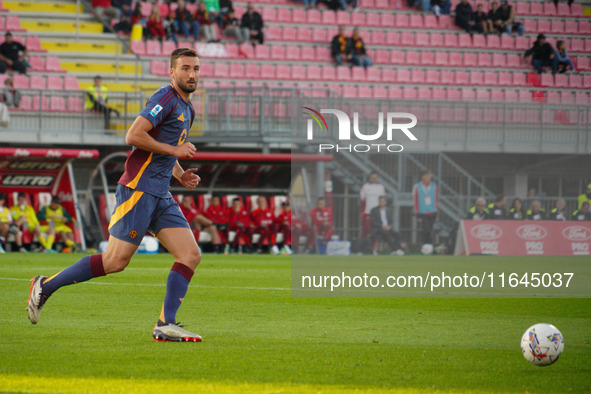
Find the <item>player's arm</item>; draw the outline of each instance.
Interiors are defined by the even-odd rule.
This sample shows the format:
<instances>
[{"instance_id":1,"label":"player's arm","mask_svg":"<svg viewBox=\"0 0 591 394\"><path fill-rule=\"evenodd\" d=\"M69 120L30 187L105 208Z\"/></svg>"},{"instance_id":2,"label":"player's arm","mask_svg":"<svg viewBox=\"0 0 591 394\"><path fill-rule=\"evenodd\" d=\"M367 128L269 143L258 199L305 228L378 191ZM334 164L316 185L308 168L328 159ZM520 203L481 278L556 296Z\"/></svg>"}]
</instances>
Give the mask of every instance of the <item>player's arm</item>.
<instances>
[{"instance_id":1,"label":"player's arm","mask_svg":"<svg viewBox=\"0 0 591 394\"><path fill-rule=\"evenodd\" d=\"M199 183L201 179L195 172L199 169L195 168L190 168L185 171L177 160L173 169L173 175L182 185L191 190L193 190Z\"/></svg>"},{"instance_id":2,"label":"player's arm","mask_svg":"<svg viewBox=\"0 0 591 394\"><path fill-rule=\"evenodd\" d=\"M147 133L154 127L151 121L140 115L135 120L129 129L126 136L126 143L134 146L145 151L168 155L180 158L192 158L196 151L196 149L192 143L186 142L179 146L174 146L164 143L158 141Z\"/></svg>"}]
</instances>

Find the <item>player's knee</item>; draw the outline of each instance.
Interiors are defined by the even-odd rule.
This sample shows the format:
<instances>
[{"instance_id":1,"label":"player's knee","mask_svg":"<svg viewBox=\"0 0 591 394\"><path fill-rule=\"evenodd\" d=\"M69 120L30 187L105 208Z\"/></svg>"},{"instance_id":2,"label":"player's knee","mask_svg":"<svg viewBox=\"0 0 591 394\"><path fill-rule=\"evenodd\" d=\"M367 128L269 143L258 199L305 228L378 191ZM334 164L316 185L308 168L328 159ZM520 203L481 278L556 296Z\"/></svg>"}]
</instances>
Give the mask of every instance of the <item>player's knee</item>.
<instances>
[{"instance_id":1,"label":"player's knee","mask_svg":"<svg viewBox=\"0 0 591 394\"><path fill-rule=\"evenodd\" d=\"M123 271L127 266L129 262L129 259L123 258L119 256L113 256L108 253L104 253L103 256L103 267L106 274L114 273Z\"/></svg>"},{"instance_id":2,"label":"player's knee","mask_svg":"<svg viewBox=\"0 0 591 394\"><path fill-rule=\"evenodd\" d=\"M196 247L196 248L188 252L187 253L183 260L185 261L187 265L194 269L197 267L201 260L201 252L200 254L199 248Z\"/></svg>"}]
</instances>

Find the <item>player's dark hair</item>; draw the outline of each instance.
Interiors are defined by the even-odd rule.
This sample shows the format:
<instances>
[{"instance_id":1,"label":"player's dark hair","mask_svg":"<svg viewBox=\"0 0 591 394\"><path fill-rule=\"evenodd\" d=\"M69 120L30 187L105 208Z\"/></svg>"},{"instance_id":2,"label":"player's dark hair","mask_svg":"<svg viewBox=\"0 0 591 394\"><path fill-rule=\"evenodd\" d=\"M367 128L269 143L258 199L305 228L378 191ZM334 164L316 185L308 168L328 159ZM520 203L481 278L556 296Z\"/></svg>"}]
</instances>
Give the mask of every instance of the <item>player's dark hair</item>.
<instances>
[{"instance_id":1,"label":"player's dark hair","mask_svg":"<svg viewBox=\"0 0 591 394\"><path fill-rule=\"evenodd\" d=\"M190 48L179 48L174 50L171 54L170 58L171 64L171 68L173 69L175 68L177 59L184 56L191 57L197 57L198 55L196 51L194 49Z\"/></svg>"},{"instance_id":2,"label":"player's dark hair","mask_svg":"<svg viewBox=\"0 0 591 394\"><path fill-rule=\"evenodd\" d=\"M501 202L505 197L505 195L501 194L502 195L498 195L495 199L495 203Z\"/></svg>"},{"instance_id":3,"label":"player's dark hair","mask_svg":"<svg viewBox=\"0 0 591 394\"><path fill-rule=\"evenodd\" d=\"M24 192L19 192L17 196L19 198L21 197L26 198L26 193Z\"/></svg>"}]
</instances>

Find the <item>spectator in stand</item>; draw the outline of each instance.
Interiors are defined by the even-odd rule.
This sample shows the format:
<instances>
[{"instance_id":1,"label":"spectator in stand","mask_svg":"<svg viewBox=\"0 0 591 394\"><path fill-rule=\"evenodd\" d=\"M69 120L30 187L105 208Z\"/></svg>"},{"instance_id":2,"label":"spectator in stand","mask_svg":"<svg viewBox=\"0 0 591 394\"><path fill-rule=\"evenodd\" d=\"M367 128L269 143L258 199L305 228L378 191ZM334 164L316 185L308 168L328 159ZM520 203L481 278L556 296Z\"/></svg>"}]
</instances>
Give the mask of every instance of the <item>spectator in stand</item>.
<instances>
[{"instance_id":1,"label":"spectator in stand","mask_svg":"<svg viewBox=\"0 0 591 394\"><path fill-rule=\"evenodd\" d=\"M119 21L113 27L113 31L125 34L130 34L132 29L132 17L136 11L131 9L131 0L124 0L125 2L129 1L129 12L123 10L123 8L120 8L121 12L121 17ZM141 22L141 10L139 6L139 1L136 5L137 12L140 17ZM137 14L135 18L137 20ZM121 5L125 8L126 6Z\"/></svg>"},{"instance_id":2,"label":"spectator in stand","mask_svg":"<svg viewBox=\"0 0 591 394\"><path fill-rule=\"evenodd\" d=\"M132 0L112 0L112 6L117 8L120 12L121 18L127 17L131 17L133 11L132 6Z\"/></svg>"},{"instance_id":3,"label":"spectator in stand","mask_svg":"<svg viewBox=\"0 0 591 394\"><path fill-rule=\"evenodd\" d=\"M486 201L483 197L479 197L475 202L475 205L471 207L467 214L466 219L471 220L482 220L487 219L489 215L489 211L486 207Z\"/></svg>"},{"instance_id":4,"label":"spectator in stand","mask_svg":"<svg viewBox=\"0 0 591 394\"><path fill-rule=\"evenodd\" d=\"M530 220L545 220L546 218L545 210L541 207L540 201L536 199L537 200L533 200L531 204L531 208L527 211L527 219Z\"/></svg>"},{"instance_id":5,"label":"spectator in stand","mask_svg":"<svg viewBox=\"0 0 591 394\"><path fill-rule=\"evenodd\" d=\"M250 31L248 28L244 28L240 27L240 23L235 16L234 10L230 10L225 16L222 24L223 28L224 34L228 36L236 37L237 41L239 45L248 41L250 36Z\"/></svg>"},{"instance_id":6,"label":"spectator in stand","mask_svg":"<svg viewBox=\"0 0 591 394\"><path fill-rule=\"evenodd\" d=\"M489 33L494 33L496 30L499 34L503 31L501 29L502 21L501 16L499 12L498 3L496 0L491 3L491 7L487 14L486 22L487 24L487 29Z\"/></svg>"},{"instance_id":7,"label":"spectator in stand","mask_svg":"<svg viewBox=\"0 0 591 394\"><path fill-rule=\"evenodd\" d=\"M579 221L591 221L590 203L586 200L579 209L572 213L572 220Z\"/></svg>"},{"instance_id":8,"label":"spectator in stand","mask_svg":"<svg viewBox=\"0 0 591 394\"><path fill-rule=\"evenodd\" d=\"M503 195L498 195L495 199L494 203L489 204L488 208L489 214L487 218L495 220L504 220L507 216L505 209L506 201L506 197Z\"/></svg>"},{"instance_id":9,"label":"spectator in stand","mask_svg":"<svg viewBox=\"0 0 591 394\"><path fill-rule=\"evenodd\" d=\"M564 210L565 206L565 201L561 198L556 201L555 206L550 212L549 216L549 220L565 221L567 216Z\"/></svg>"},{"instance_id":10,"label":"spectator in stand","mask_svg":"<svg viewBox=\"0 0 591 394\"><path fill-rule=\"evenodd\" d=\"M335 61L337 66L341 66L344 60L350 60L352 57L350 40L346 37L345 32L345 27L341 24L338 29L338 34L332 39L331 46L331 55Z\"/></svg>"},{"instance_id":11,"label":"spectator in stand","mask_svg":"<svg viewBox=\"0 0 591 394\"><path fill-rule=\"evenodd\" d=\"M317 1L315 0L302 0L304 5L305 5L307 9L315 8L316 6Z\"/></svg>"},{"instance_id":12,"label":"spectator in stand","mask_svg":"<svg viewBox=\"0 0 591 394\"><path fill-rule=\"evenodd\" d=\"M360 194L360 198L364 206L364 212L362 220L365 224L365 230L369 230L369 215L372 209L379 205L379 196L386 195L386 191L384 186L379 182L379 175L375 172L371 172L368 178L368 182L363 185Z\"/></svg>"},{"instance_id":13,"label":"spectator in stand","mask_svg":"<svg viewBox=\"0 0 591 394\"><path fill-rule=\"evenodd\" d=\"M262 30L264 26L264 23L260 14L254 10L252 3L248 3L247 8L247 12L242 16L241 23L241 28L245 28L249 29L249 33L250 41L254 48L256 43L263 44L264 40L264 36Z\"/></svg>"},{"instance_id":14,"label":"spectator in stand","mask_svg":"<svg viewBox=\"0 0 591 394\"><path fill-rule=\"evenodd\" d=\"M110 28L112 19L120 19L120 10L112 4L112 0L91 0L91 7L95 17L102 23Z\"/></svg>"},{"instance_id":15,"label":"spectator in stand","mask_svg":"<svg viewBox=\"0 0 591 394\"><path fill-rule=\"evenodd\" d=\"M589 183L586 188L586 192L578 196L577 207L580 209L585 201L590 202L591 202L591 183Z\"/></svg>"},{"instance_id":16,"label":"spectator in stand","mask_svg":"<svg viewBox=\"0 0 591 394\"><path fill-rule=\"evenodd\" d=\"M473 18L474 14L473 10L471 6L468 2L468 0L460 0L460 3L456 6L455 11L455 25L463 29L470 35L475 25Z\"/></svg>"},{"instance_id":17,"label":"spectator in stand","mask_svg":"<svg viewBox=\"0 0 591 394\"><path fill-rule=\"evenodd\" d=\"M192 33L195 41L198 39L200 26L198 22L194 20L193 16L191 14L185 7L184 0L178 0L178 7L176 10L175 15L179 30L188 40Z\"/></svg>"},{"instance_id":18,"label":"spectator in stand","mask_svg":"<svg viewBox=\"0 0 591 394\"><path fill-rule=\"evenodd\" d=\"M7 128L9 125L10 121L10 117L8 108L4 103L0 103L0 126Z\"/></svg>"},{"instance_id":19,"label":"spectator in stand","mask_svg":"<svg viewBox=\"0 0 591 394\"><path fill-rule=\"evenodd\" d=\"M215 42L220 42L217 38L215 29L211 19L210 12L207 10L205 2L200 2L197 10L195 14L195 20L199 23L200 27L204 34L205 38L208 43Z\"/></svg>"},{"instance_id":20,"label":"spectator in stand","mask_svg":"<svg viewBox=\"0 0 591 394\"><path fill-rule=\"evenodd\" d=\"M353 31L350 41L351 54L352 56L351 61L354 66L363 66L365 69L373 65L371 59L367 56L366 49L364 43L362 39L359 35L359 30L356 26Z\"/></svg>"},{"instance_id":21,"label":"spectator in stand","mask_svg":"<svg viewBox=\"0 0 591 394\"><path fill-rule=\"evenodd\" d=\"M177 35L179 32L178 24L175 18L175 14L169 13L163 21L163 27L166 34L167 39L169 39L174 42L177 47L178 45Z\"/></svg>"},{"instance_id":22,"label":"spectator in stand","mask_svg":"<svg viewBox=\"0 0 591 394\"><path fill-rule=\"evenodd\" d=\"M252 231L254 227L250 220L250 216L244 207L240 198L235 198L232 202L232 207L229 214L229 219L228 238L230 245L225 249L225 254L229 254L231 248L235 250L242 255L244 246L250 247L252 235Z\"/></svg>"},{"instance_id":23,"label":"spectator in stand","mask_svg":"<svg viewBox=\"0 0 591 394\"><path fill-rule=\"evenodd\" d=\"M144 28L145 26L145 21L141 11L141 4L138 0L135 5L133 12L132 11L130 22L132 26L137 24L141 24Z\"/></svg>"},{"instance_id":24,"label":"spectator in stand","mask_svg":"<svg viewBox=\"0 0 591 394\"><path fill-rule=\"evenodd\" d=\"M573 0L568 0L568 4L569 6L573 4L572 3L575 1ZM558 4L559 0L553 0L554 3L557 8Z\"/></svg>"},{"instance_id":25,"label":"spectator in stand","mask_svg":"<svg viewBox=\"0 0 591 394\"><path fill-rule=\"evenodd\" d=\"M275 219L276 227L277 234L282 233L284 237L282 251L284 254L291 255L292 253L291 247L292 245L291 231L292 221L292 217L291 206L289 201L284 201L281 205L281 210Z\"/></svg>"},{"instance_id":26,"label":"spectator in stand","mask_svg":"<svg viewBox=\"0 0 591 394\"><path fill-rule=\"evenodd\" d=\"M576 69L567 52L565 43L562 39L556 42L557 47L555 55L557 62L557 69L558 73L564 73L569 70L576 73Z\"/></svg>"},{"instance_id":27,"label":"spectator in stand","mask_svg":"<svg viewBox=\"0 0 591 394\"><path fill-rule=\"evenodd\" d=\"M5 73L8 67L13 68L11 69L18 72L21 74L26 74L26 63L25 58L27 55L27 50L25 46L19 42L13 40L12 32L5 32L5 42L0 45L0 73Z\"/></svg>"},{"instance_id":28,"label":"spectator in stand","mask_svg":"<svg viewBox=\"0 0 591 394\"><path fill-rule=\"evenodd\" d=\"M156 39L162 42L166 37L166 33L163 26L163 21L160 12L160 10L157 4L153 4L152 7L151 14L146 24L147 35L149 39Z\"/></svg>"},{"instance_id":29,"label":"spectator in stand","mask_svg":"<svg viewBox=\"0 0 591 394\"><path fill-rule=\"evenodd\" d=\"M431 0L431 8L433 12L436 16L440 16L441 14L448 15L450 14L451 6L451 1L449 0Z\"/></svg>"},{"instance_id":30,"label":"spectator in stand","mask_svg":"<svg viewBox=\"0 0 591 394\"><path fill-rule=\"evenodd\" d=\"M532 65L540 75L543 71L543 67L552 67L552 74L555 74L557 70L557 60L555 56L555 52L553 48L550 44L546 42L546 38L544 34L539 34L536 41L532 47L524 53L524 59L527 61L528 56L532 56Z\"/></svg>"},{"instance_id":31,"label":"spectator in stand","mask_svg":"<svg viewBox=\"0 0 591 394\"><path fill-rule=\"evenodd\" d=\"M41 224L41 231L48 234L47 243L45 246L46 249L52 249L53 242L57 237L61 238L68 248L70 252L76 252L76 246L72 229L66 224L70 223L74 223L74 219L60 203L60 200L58 196L53 196L49 205L42 208L38 215L38 219Z\"/></svg>"},{"instance_id":32,"label":"spectator in stand","mask_svg":"<svg viewBox=\"0 0 591 394\"><path fill-rule=\"evenodd\" d=\"M48 245L53 245L54 236L49 236L46 238L44 234L42 234L40 225L35 211L32 206L27 203L27 195L23 192L18 192L16 204L11 207L11 215L15 224L23 236L22 240L24 245L28 245L29 249L31 249L31 244L35 235L43 247L49 252L51 251L51 247L47 248Z\"/></svg>"},{"instance_id":33,"label":"spectator in stand","mask_svg":"<svg viewBox=\"0 0 591 394\"><path fill-rule=\"evenodd\" d=\"M525 217L525 213L523 201L519 198L515 198L512 203L508 214L508 219L515 220L523 220Z\"/></svg>"},{"instance_id":34,"label":"spectator in stand","mask_svg":"<svg viewBox=\"0 0 591 394\"><path fill-rule=\"evenodd\" d=\"M212 221L200 213L192 204L193 198L189 195L184 195L180 207L182 213L189 223L192 229L194 229L198 232L205 231L210 235L215 252L217 253L221 252L221 241L216 227Z\"/></svg>"},{"instance_id":35,"label":"spectator in stand","mask_svg":"<svg viewBox=\"0 0 591 394\"><path fill-rule=\"evenodd\" d=\"M211 220L217 230L218 236L221 242L222 239L226 239L225 235L227 231L229 223L229 212L225 207L221 205L219 196L212 196L209 206L204 213L204 215L207 219ZM229 252L229 245L226 244L225 248L225 252Z\"/></svg>"},{"instance_id":36,"label":"spectator in stand","mask_svg":"<svg viewBox=\"0 0 591 394\"><path fill-rule=\"evenodd\" d=\"M311 210L310 215L316 237L318 254L326 254L326 244L331 238L335 231L333 224L333 214L332 210L326 206L326 200L323 196L317 199L317 206Z\"/></svg>"},{"instance_id":37,"label":"spectator in stand","mask_svg":"<svg viewBox=\"0 0 591 394\"><path fill-rule=\"evenodd\" d=\"M258 234L260 237L257 243L257 253L262 253L262 246L269 245L270 247L270 251L276 255L280 253L279 249L275 243L276 236L275 225L274 227L275 218L272 210L268 207L267 200L264 196L259 196L257 199L258 208L251 213L250 218L254 226L254 234Z\"/></svg>"},{"instance_id":38,"label":"spectator in stand","mask_svg":"<svg viewBox=\"0 0 591 394\"><path fill-rule=\"evenodd\" d=\"M430 171L425 171L421 173L419 182L413 186L412 195L413 193L414 211L417 217L417 221L422 230L423 238L423 243L432 244L432 230L437 217L438 199L438 189L436 184L430 180L432 175Z\"/></svg>"},{"instance_id":39,"label":"spectator in stand","mask_svg":"<svg viewBox=\"0 0 591 394\"><path fill-rule=\"evenodd\" d=\"M508 4L509 1L503 0L500 7L497 12L499 15L501 21L500 24L501 31L506 33L511 34L513 30L517 30L520 37L524 35L524 28L522 24L518 22L515 22L514 18L515 16L513 7Z\"/></svg>"},{"instance_id":40,"label":"spectator in stand","mask_svg":"<svg viewBox=\"0 0 591 394\"><path fill-rule=\"evenodd\" d=\"M220 8L217 18L217 22L220 27L223 28L226 15L228 15L230 11L234 11L232 0L220 0L219 4Z\"/></svg>"},{"instance_id":41,"label":"spectator in stand","mask_svg":"<svg viewBox=\"0 0 591 394\"><path fill-rule=\"evenodd\" d=\"M18 228L14 223L10 211L6 205L7 199L7 194L0 192L0 254L5 252L4 246L9 235L14 233L17 246L21 252L29 252L23 247L22 240L22 235Z\"/></svg>"},{"instance_id":42,"label":"spectator in stand","mask_svg":"<svg viewBox=\"0 0 591 394\"><path fill-rule=\"evenodd\" d=\"M475 23L472 30L482 34L482 33L487 34L489 33L487 19L487 14L483 10L483 4L478 4L475 13L474 11L473 19Z\"/></svg>"},{"instance_id":43,"label":"spectator in stand","mask_svg":"<svg viewBox=\"0 0 591 394\"><path fill-rule=\"evenodd\" d=\"M377 241L382 240L386 242L389 246L391 251L390 255L404 255L404 251L402 249L402 244L400 235L392 229L392 220L393 216L391 208L388 207L386 195L379 198L379 205L371 210L370 215L370 227L372 238ZM378 252L377 249L374 249L373 254L377 256Z\"/></svg>"},{"instance_id":44,"label":"spectator in stand","mask_svg":"<svg viewBox=\"0 0 591 394\"><path fill-rule=\"evenodd\" d=\"M94 85L89 86L86 91L85 111L97 111L104 114L104 126L105 130L109 130L111 113L112 112L119 116L119 111L108 107L108 90L106 86L102 84L102 79L100 75L94 77Z\"/></svg>"}]
</instances>

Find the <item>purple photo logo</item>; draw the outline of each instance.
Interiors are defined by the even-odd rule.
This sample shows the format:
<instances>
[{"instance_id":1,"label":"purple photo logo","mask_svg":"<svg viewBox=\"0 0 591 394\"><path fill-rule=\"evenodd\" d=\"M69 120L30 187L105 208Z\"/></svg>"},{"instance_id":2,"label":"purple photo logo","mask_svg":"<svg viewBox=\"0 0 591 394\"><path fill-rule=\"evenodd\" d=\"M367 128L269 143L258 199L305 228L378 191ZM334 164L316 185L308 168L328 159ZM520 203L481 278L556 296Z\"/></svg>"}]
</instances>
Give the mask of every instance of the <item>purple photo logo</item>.
<instances>
[{"instance_id":1,"label":"purple photo logo","mask_svg":"<svg viewBox=\"0 0 591 394\"><path fill-rule=\"evenodd\" d=\"M327 143L322 143L318 145L318 153L330 151L338 152L342 151L363 153L366 152L388 152L395 153L400 152L404 149L402 145L393 143L377 143L377 140L382 139L385 131L385 138L387 142L393 141L394 131L399 130L411 141L418 141L417 137L409 130L417 125L417 120L416 116L410 113L394 112L386 112L385 117L383 112L378 112L378 126L376 132L367 134L361 132L359 128L359 112L353 112L353 123L345 112L335 109L321 109L317 111L309 107L302 107L306 110L311 112L303 112L312 118L307 120L307 140L314 140L314 121L320 128L321 132L328 129L327 123L322 114L330 114L335 116L338 122L338 140L350 143L343 145ZM364 142L362 143L351 143L353 142Z\"/></svg>"}]
</instances>

